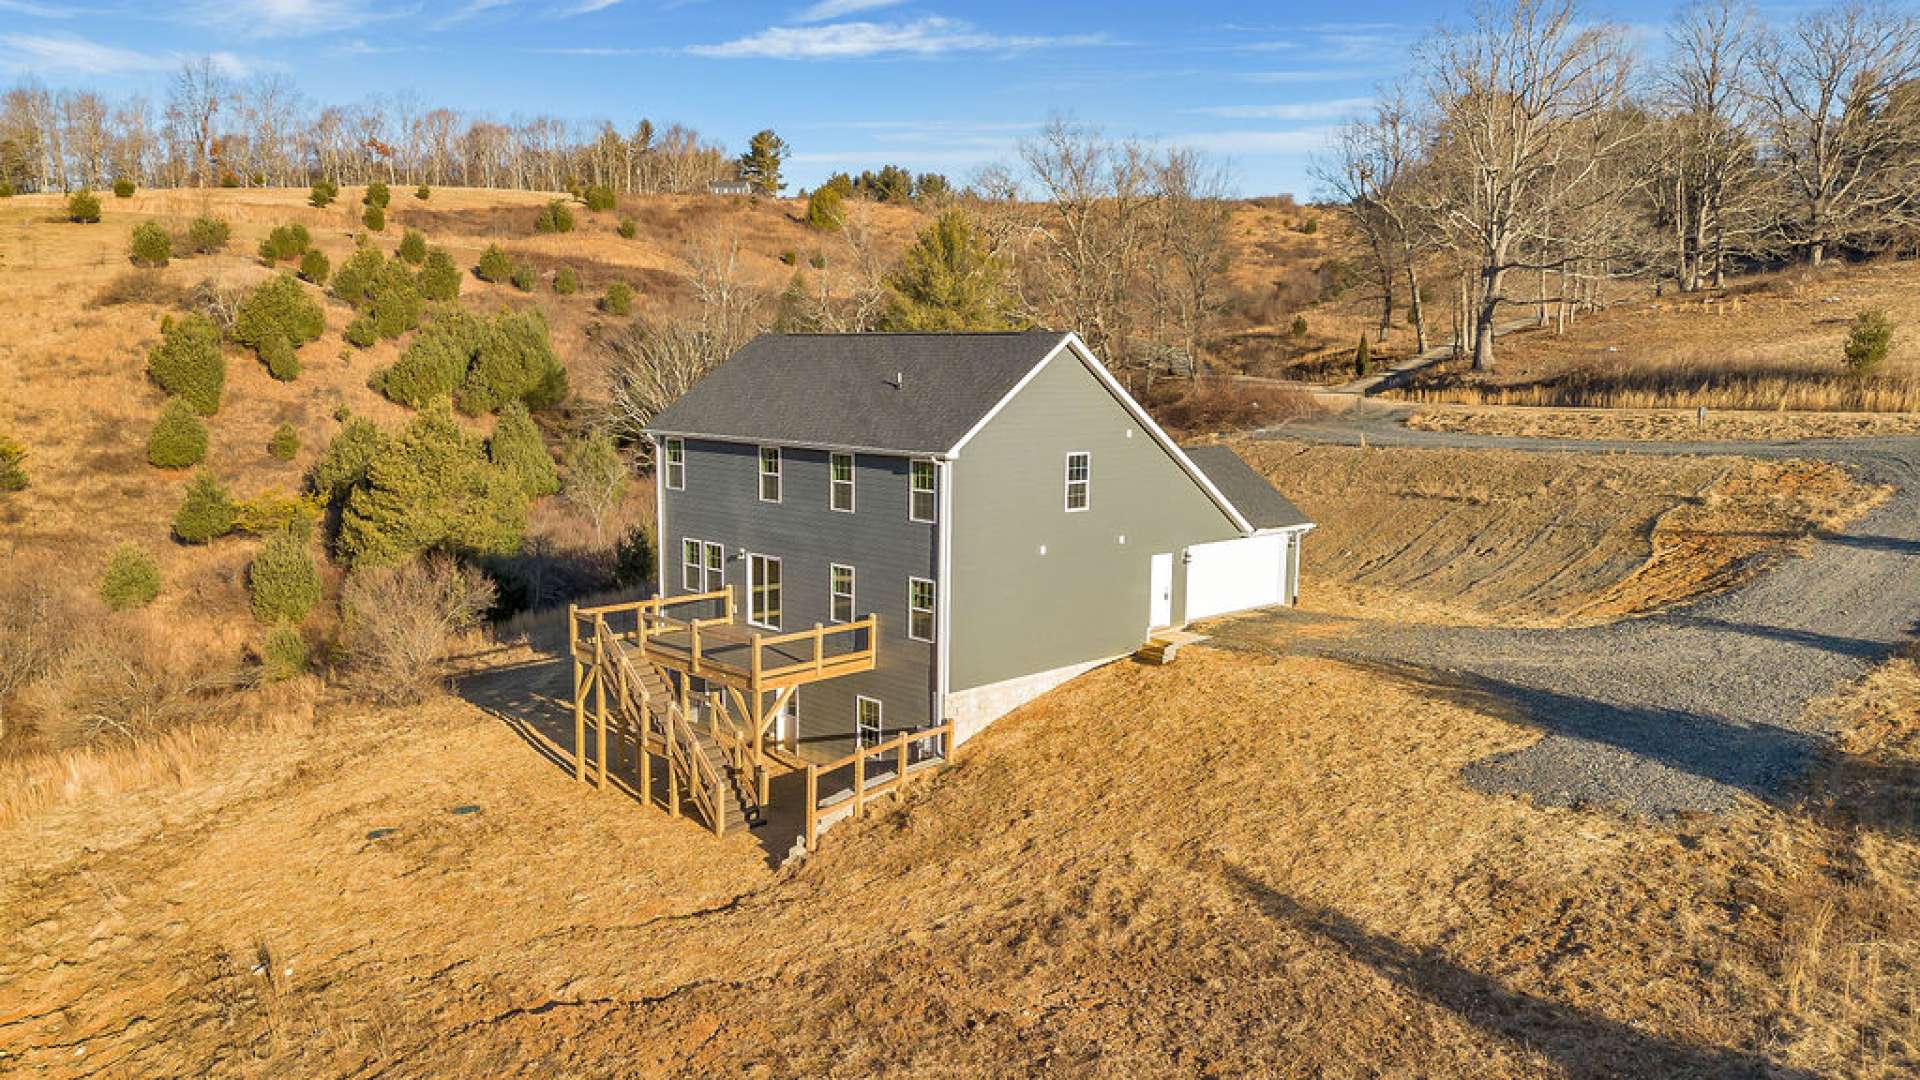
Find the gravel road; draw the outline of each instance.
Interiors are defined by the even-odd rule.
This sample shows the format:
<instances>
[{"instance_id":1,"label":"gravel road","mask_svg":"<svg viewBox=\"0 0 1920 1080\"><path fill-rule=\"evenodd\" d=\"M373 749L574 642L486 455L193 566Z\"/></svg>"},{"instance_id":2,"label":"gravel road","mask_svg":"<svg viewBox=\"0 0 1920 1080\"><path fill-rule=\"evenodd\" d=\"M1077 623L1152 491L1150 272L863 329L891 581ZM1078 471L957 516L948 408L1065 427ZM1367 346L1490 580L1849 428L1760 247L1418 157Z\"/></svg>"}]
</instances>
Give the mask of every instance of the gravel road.
<instances>
[{"instance_id":1,"label":"gravel road","mask_svg":"<svg viewBox=\"0 0 1920 1080\"><path fill-rule=\"evenodd\" d=\"M1481 790L1520 793L1554 805L1609 804L1656 816L1723 810L1741 793L1781 801L1828 736L1806 710L1808 703L1858 677L1920 629L1920 437L1782 442L1696 443L1550 440L1418 431L1401 426L1404 411L1367 402L1345 416L1288 425L1256 436L1332 443L1678 455L1699 454L1827 460L1849 466L1867 481L1893 484L1897 494L1847 530L1739 588L1649 616L1581 629L1470 628L1404 625L1310 648L1403 675L1543 730L1544 738L1523 750L1473 763L1466 779Z\"/></svg>"}]
</instances>

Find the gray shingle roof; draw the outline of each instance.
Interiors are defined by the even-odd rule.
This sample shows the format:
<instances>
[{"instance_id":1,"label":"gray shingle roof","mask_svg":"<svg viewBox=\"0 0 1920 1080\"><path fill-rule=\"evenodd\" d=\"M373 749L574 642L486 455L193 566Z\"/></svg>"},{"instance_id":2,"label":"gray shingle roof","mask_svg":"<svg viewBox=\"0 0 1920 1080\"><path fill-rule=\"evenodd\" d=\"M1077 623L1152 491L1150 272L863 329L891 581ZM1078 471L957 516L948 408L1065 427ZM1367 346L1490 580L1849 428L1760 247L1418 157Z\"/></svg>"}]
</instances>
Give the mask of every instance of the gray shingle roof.
<instances>
[{"instance_id":1,"label":"gray shingle roof","mask_svg":"<svg viewBox=\"0 0 1920 1080\"><path fill-rule=\"evenodd\" d=\"M944 454L1067 336L1057 330L997 333L761 335L745 346L654 419L651 431L790 445L839 446L906 453Z\"/></svg>"},{"instance_id":2,"label":"gray shingle roof","mask_svg":"<svg viewBox=\"0 0 1920 1080\"><path fill-rule=\"evenodd\" d=\"M1289 500L1274 489L1267 479L1256 471L1230 447L1223 445L1201 445L1182 448L1189 458L1256 529L1272 529L1311 524L1310 520Z\"/></svg>"}]
</instances>

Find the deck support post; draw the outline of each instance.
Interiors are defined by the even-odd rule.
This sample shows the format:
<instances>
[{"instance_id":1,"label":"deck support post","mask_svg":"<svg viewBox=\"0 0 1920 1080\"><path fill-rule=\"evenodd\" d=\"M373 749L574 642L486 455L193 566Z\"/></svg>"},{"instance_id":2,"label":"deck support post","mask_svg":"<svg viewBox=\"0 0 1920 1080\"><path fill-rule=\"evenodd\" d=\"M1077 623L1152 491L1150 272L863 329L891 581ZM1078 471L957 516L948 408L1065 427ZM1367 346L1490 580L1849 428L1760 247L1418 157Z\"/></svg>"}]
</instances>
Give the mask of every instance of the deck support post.
<instances>
[{"instance_id":1,"label":"deck support post","mask_svg":"<svg viewBox=\"0 0 1920 1080\"><path fill-rule=\"evenodd\" d=\"M854 764L854 787L852 816L856 821L863 818L865 787L865 767L866 757L865 748L857 746Z\"/></svg>"},{"instance_id":2,"label":"deck support post","mask_svg":"<svg viewBox=\"0 0 1920 1080\"><path fill-rule=\"evenodd\" d=\"M603 790L607 787L608 765L607 732L609 716L606 702L604 668L601 664L601 675L595 679L595 706L597 726L596 754L597 758L597 788ZM604 619L596 617L596 655L601 653L600 643L607 633Z\"/></svg>"},{"instance_id":3,"label":"deck support post","mask_svg":"<svg viewBox=\"0 0 1920 1080\"><path fill-rule=\"evenodd\" d=\"M585 674L579 658L578 641L577 605L570 604L568 612L568 627L569 655L572 669L575 765L575 778L577 783L584 783L584 708Z\"/></svg>"},{"instance_id":4,"label":"deck support post","mask_svg":"<svg viewBox=\"0 0 1920 1080\"><path fill-rule=\"evenodd\" d=\"M817 764L809 762L807 768L805 819L805 847L810 854L816 847L818 828L817 822L818 812L818 780L819 770Z\"/></svg>"}]
</instances>

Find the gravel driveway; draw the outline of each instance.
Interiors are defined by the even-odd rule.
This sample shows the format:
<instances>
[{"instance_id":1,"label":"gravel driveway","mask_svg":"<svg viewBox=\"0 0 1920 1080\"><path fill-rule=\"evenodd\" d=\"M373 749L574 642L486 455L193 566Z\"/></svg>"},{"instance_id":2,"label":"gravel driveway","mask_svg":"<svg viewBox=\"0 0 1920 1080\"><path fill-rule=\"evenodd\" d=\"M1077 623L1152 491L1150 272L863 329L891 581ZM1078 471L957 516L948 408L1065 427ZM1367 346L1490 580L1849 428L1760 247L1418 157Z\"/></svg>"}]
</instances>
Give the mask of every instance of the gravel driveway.
<instances>
[{"instance_id":1,"label":"gravel driveway","mask_svg":"<svg viewBox=\"0 0 1920 1080\"><path fill-rule=\"evenodd\" d=\"M1712 454L1827 460L1849 466L1867 481L1896 485L1896 495L1841 534L1820 540L1807 557L1793 560L1735 590L1639 618L1581 629L1472 628L1402 625L1308 648L1412 678L1544 731L1544 739L1522 750L1476 762L1467 769L1468 782L1481 790L1522 793L1554 805L1610 804L1653 815L1725 809L1740 792L1767 800L1781 800L1828 736L1807 713L1807 703L1862 675L1920 628L1920 438L1714 443L1578 441L1500 437L1412 430L1398 423L1404 411L1365 402L1348 416L1290 425L1255 436L1347 444L1454 447L1663 455Z\"/></svg>"}]
</instances>

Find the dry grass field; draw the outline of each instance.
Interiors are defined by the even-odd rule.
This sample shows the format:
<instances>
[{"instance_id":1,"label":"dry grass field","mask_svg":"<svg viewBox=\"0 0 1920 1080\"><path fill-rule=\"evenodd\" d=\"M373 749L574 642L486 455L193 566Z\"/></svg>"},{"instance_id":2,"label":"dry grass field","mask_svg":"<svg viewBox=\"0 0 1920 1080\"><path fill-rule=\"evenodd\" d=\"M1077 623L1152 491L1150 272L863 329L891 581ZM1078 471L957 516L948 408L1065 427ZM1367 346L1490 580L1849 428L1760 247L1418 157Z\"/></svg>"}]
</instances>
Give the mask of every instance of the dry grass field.
<instances>
[{"instance_id":1,"label":"dry grass field","mask_svg":"<svg viewBox=\"0 0 1920 1080\"><path fill-rule=\"evenodd\" d=\"M169 523L189 474L155 469L144 461L145 440L165 398L146 376L146 357L165 314L178 314L199 282L247 286L271 274L253 252L276 225L302 222L336 267L352 251L362 191L352 188L326 210L307 206L305 190L157 190L104 200L104 221L90 225L66 223L54 195L0 199L0 323L12 329L0 338L0 430L26 444L31 487L0 501L0 560L43 559L56 581L90 593L109 549L122 540L137 540L156 553L166 585L154 610L159 620L209 653L237 656L248 631L242 573L255 545L241 538L193 549L169 542ZM797 203L656 196L596 215L576 206L578 228L565 235L537 235L531 220L547 197L536 193L438 189L424 202L397 188L387 228L376 242L391 254L405 227L416 227L468 269L488 244L499 242L516 258L548 268L570 264L583 279L580 293L559 297L544 281L532 294L465 276L461 303L479 311L536 306L546 314L574 389L590 402L601 389L601 359L591 340L625 322L601 314L594 305L606 284L617 278L635 285L638 316L669 314L685 303L688 243L698 237L740 240L740 277L751 286L777 292L792 274L781 253L824 251L832 274L840 241L809 232L799 221ZM301 350L302 374L290 384L274 381L249 352L229 351L225 405L209 422L208 464L238 496L298 492L306 471L336 429L341 407L393 426L410 414L369 388L371 374L392 362L402 344L386 341L364 350L347 347L341 336L353 313L340 302L327 303L327 333ZM135 270L126 261L127 238L135 223L152 219L178 232L201 214L228 220L233 236L223 254L176 259L162 270ZM577 545L587 529L577 516L550 500L536 508L535 531L564 547ZM873 206L876 237L890 252L905 244L922 218L913 210ZM302 448L293 461L269 455L267 440L282 422L298 429ZM650 517L652 491L636 483L626 518ZM632 241L614 231L628 212L641 227Z\"/></svg>"},{"instance_id":2,"label":"dry grass field","mask_svg":"<svg viewBox=\"0 0 1920 1080\"><path fill-rule=\"evenodd\" d=\"M91 632L134 642L180 678L150 705L171 710L161 734L0 761L0 1074L43 1076L1487 1076L1902 1076L1920 1069L1920 658L1905 655L1818 707L1840 740L1794 797L1663 823L1476 792L1459 775L1468 763L1530 745L1541 732L1469 700L1334 661L1202 645L1165 669L1122 662L1095 670L996 723L939 773L865 821L841 823L803 865L771 869L784 839L729 835L572 783L564 706L540 690L566 678L516 621L472 642L463 669L487 674L419 707L380 711L310 679L237 691L219 681L246 640L245 540L186 550L165 539L184 478L147 467L141 447L161 400L143 373L161 312L202 279L249 281L266 273L250 253L272 225L303 220L335 262L349 247L357 190L326 212L304 207L304 192L245 191L109 199L101 226L57 223L49 199L0 200L0 369L0 428L28 443L33 486L0 504L0 559L87 594L111 543L137 538L157 551L168 586L152 609L118 616L75 601ZM1253 441L1240 447L1322 523L1307 545L1308 613L1556 626L1638 613L1740 582L1882 498L1833 467L1811 463L1336 448ZM641 235L622 241L613 214L585 214L576 234L534 237L535 194L396 190L385 247L411 223L468 265L490 241L542 266L574 265L587 284L574 298L464 282L469 307L541 305L577 389L594 392L598 287L632 280L649 315L682 303L685 241L738 227L747 274L774 290L818 244L789 203L656 198L631 204ZM405 415L366 386L395 348L344 349L342 308L288 385L234 353L209 459L239 493L293 490L344 406L392 423ZM158 302L99 303L125 273L126 231L144 215L178 224L211 208L235 225L231 254L179 261L154 275ZM1253 206L1241 236L1273 266L1235 269L1251 283L1317 248L1292 207ZM300 428L304 449L292 464L266 454L267 434L283 420ZM583 522L542 505L535 532L579 543ZM886 235L902 244L920 218L901 209ZM651 492L639 485L627 515L644 519Z\"/></svg>"},{"instance_id":3,"label":"dry grass field","mask_svg":"<svg viewBox=\"0 0 1920 1080\"><path fill-rule=\"evenodd\" d=\"M1406 425L1416 429L1486 435L1584 440L1691 441L1765 441L1893 436L1920 433L1920 413L1781 412L1709 410L1703 424L1696 410L1611 409L1514 408L1499 406L1426 405L1416 408L1406 417Z\"/></svg>"},{"instance_id":4,"label":"dry grass field","mask_svg":"<svg viewBox=\"0 0 1920 1080\"><path fill-rule=\"evenodd\" d=\"M1920 263L1888 261L1865 265L1790 270L1744 278L1712 296L1623 299L1594 314L1580 316L1563 336L1535 329L1502 341L1497 372L1478 375L1449 363L1392 396L1419 402L1634 409L1692 409L1920 413L1920 267ZM1855 313L1870 308L1884 309L1896 326L1892 352L1883 371L1873 379L1855 380L1842 365L1842 346Z\"/></svg>"},{"instance_id":5,"label":"dry grass field","mask_svg":"<svg viewBox=\"0 0 1920 1080\"><path fill-rule=\"evenodd\" d=\"M1667 827L1475 794L1456 780L1463 763L1531 740L1529 730L1332 663L1196 649L1165 670L1119 663L1007 717L962 753L957 766L866 823L842 825L799 871L771 872L748 836L717 842L696 826L581 787L502 725L455 701L399 718L341 715L306 727L239 737L187 782L111 799L83 800L0 834L12 858L0 875L0 1030L9 1070L28 1075L1002 1075L1897 1076L1920 1066L1911 994L1916 980L1920 670L1904 659L1831 707L1848 740L1795 804Z\"/></svg>"},{"instance_id":6,"label":"dry grass field","mask_svg":"<svg viewBox=\"0 0 1920 1080\"><path fill-rule=\"evenodd\" d=\"M1874 506L1886 493L1858 485L1839 467L1821 463L1425 449L1366 449L1265 441L1239 444L1239 449L1320 524L1305 548L1304 576L1315 584L1302 603L1329 612L1447 622L1561 624L1621 617L1732 586L1795 552L1814 531L1836 528Z\"/></svg>"}]
</instances>

